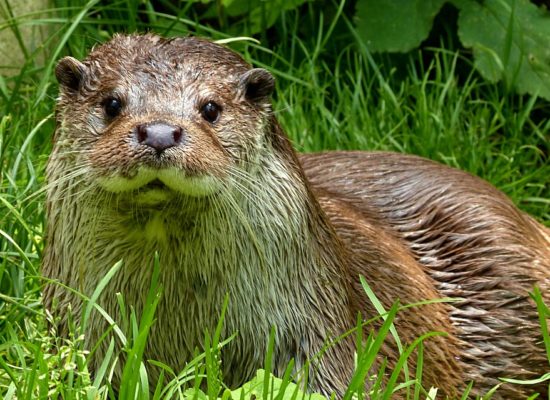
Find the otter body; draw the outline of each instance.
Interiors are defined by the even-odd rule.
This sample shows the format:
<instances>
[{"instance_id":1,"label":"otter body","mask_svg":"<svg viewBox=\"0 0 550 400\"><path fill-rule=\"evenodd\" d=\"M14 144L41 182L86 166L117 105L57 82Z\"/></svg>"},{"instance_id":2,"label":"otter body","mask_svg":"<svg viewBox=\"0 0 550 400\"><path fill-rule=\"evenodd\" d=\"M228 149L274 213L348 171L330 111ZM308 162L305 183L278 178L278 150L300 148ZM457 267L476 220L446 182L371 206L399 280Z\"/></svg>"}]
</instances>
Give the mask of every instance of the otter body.
<instances>
[{"instance_id":1,"label":"otter body","mask_svg":"<svg viewBox=\"0 0 550 400\"><path fill-rule=\"evenodd\" d=\"M475 393L483 393L505 376L525 379L538 377L548 368L536 313L527 293L538 283L547 300L550 283L549 231L519 210L501 193L477 177L417 157L391 153L339 152L297 156L272 113L269 97L274 87L273 77L264 69L253 69L234 52L200 38L163 39L154 35L120 36L93 50L83 63L67 56L55 69L61 88L54 148L48 164L47 243L42 273L90 296L107 271L119 260L125 261L97 301L117 321L120 317L115 293L121 292L127 304L140 311L150 284L153 254L158 251L163 289L144 358L158 360L179 371L192 357L196 347L201 347L205 329L215 329L226 293L230 300L224 322L225 335L238 334L224 349L223 368L227 384L240 385L263 366L270 329L275 325L274 371L281 374L292 357L298 371L327 341L356 326L357 312L370 319L377 314L360 285L358 276L363 275L387 309L398 298L402 304L445 297L461 297L461 302L432 304L400 312L395 324L402 340L407 343L430 331L446 331L447 336L428 339L425 346L423 383L453 397L467 381L476 380ZM343 395L354 369L354 343L345 339L316 360L310 380L311 390ZM70 304L76 318L82 312L83 300L57 285L48 285L44 292L45 305L60 316L60 333L67 334L66 307ZM92 347L109 326L100 313L92 313L85 341ZM504 385L495 395L510 399L547 388ZM389 340L380 353L393 366L400 355ZM92 369L99 366L108 343L103 343L91 361ZM114 383L120 378L120 368L115 370ZM158 371L152 368L149 374L156 380Z\"/></svg>"}]
</instances>

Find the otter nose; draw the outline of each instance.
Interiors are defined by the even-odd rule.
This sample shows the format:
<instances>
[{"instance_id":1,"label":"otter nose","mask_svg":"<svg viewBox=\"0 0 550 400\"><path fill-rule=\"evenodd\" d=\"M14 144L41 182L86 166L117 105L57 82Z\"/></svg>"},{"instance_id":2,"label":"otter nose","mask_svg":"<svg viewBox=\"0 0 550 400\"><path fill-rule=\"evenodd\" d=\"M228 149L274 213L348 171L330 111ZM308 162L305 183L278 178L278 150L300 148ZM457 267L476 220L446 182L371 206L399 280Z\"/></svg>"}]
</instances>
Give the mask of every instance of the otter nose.
<instances>
[{"instance_id":1,"label":"otter nose","mask_svg":"<svg viewBox=\"0 0 550 400\"><path fill-rule=\"evenodd\" d=\"M181 127L161 122L154 122L156 123L144 124L140 124L137 128L137 138L140 144L143 144L153 148L158 152L162 152L168 148L173 147L181 143L183 139L183 131Z\"/></svg>"}]
</instances>

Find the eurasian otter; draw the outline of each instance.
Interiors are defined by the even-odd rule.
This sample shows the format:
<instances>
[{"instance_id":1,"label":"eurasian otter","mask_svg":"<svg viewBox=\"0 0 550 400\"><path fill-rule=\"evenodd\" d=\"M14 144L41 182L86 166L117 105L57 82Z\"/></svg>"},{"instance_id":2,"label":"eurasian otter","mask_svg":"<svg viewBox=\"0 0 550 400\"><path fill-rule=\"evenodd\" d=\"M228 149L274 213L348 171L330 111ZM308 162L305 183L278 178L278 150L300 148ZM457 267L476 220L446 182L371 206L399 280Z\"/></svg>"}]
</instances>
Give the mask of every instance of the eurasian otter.
<instances>
[{"instance_id":1,"label":"eurasian otter","mask_svg":"<svg viewBox=\"0 0 550 400\"><path fill-rule=\"evenodd\" d=\"M527 294L536 283L549 300L550 272L549 231L513 205L502 193L475 176L413 156L392 153L342 152L297 155L272 113L270 96L274 88L274 77L264 69L252 68L234 51L200 38L165 38L149 35L115 36L111 41L95 48L83 62L67 56L55 68L60 87L54 148L47 167L47 243L42 273L90 296L107 270L121 258L125 264L105 289L98 302L116 321L120 314L115 294L121 292L127 302L139 311L150 284L152 254L160 252L160 279L164 288L146 350L146 358L159 360L178 370L192 357L195 347L201 346L204 329L214 330L225 295L231 298L224 324L225 334L239 333L226 347L222 366L228 385L241 384L263 366L270 329L275 325L274 370L281 373L292 357L298 369L330 339L356 326L357 312L368 318L377 315L358 281L362 274L387 308L398 298L402 304L444 297L460 297L461 302L432 304L400 312L396 325L402 340L408 342L428 331L445 331L448 336L431 338L425 343L424 382L453 397L468 380L476 380L474 393L482 393L498 382L497 377L534 378L549 370L535 309ZM354 343L346 339L317 361L310 383L311 390L342 395L354 368ZM59 286L49 284L44 292L45 305L58 313L70 303L76 316L82 311L82 299ZM504 385L493 398L515 398L546 389L542 383L537 387ZM107 322L97 313L91 315L85 341L93 345L107 329ZM385 344L381 354L393 366L399 356L392 343ZM99 366L106 342L91 360L92 368ZM61 313L61 332L67 330Z\"/></svg>"}]
</instances>

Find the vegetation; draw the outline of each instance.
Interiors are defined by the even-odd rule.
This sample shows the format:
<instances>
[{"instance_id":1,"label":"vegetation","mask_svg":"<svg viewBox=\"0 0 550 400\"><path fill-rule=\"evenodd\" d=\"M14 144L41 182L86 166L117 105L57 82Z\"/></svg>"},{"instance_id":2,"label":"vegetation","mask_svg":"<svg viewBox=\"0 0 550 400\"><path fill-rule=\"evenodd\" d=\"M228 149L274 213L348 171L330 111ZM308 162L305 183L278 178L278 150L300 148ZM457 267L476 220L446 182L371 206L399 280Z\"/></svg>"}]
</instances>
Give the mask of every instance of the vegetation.
<instances>
[{"instance_id":1,"label":"vegetation","mask_svg":"<svg viewBox=\"0 0 550 400\"><path fill-rule=\"evenodd\" d=\"M508 87L522 93L536 94L550 100L550 65L548 61L547 43L550 38L549 12L546 8L539 7L527 0L488 0L481 2L473 0L454 0L414 1L404 2L393 0L359 0L357 4L358 31L372 51L407 51L419 46L422 41L428 37L434 18L445 4L458 11L457 32L462 44L473 50L475 65L484 78L493 81L503 80Z\"/></svg>"},{"instance_id":2,"label":"vegetation","mask_svg":"<svg viewBox=\"0 0 550 400\"><path fill-rule=\"evenodd\" d=\"M14 16L12 0L0 0L0 32L13 31L25 61L19 66L8 65L5 56L0 61L0 259L0 395L7 399L63 398L68 399L103 399L115 396L109 384L114 358L111 333L127 344L127 358L119 398L191 398L272 396L278 399L294 398L299 388L290 383L291 369L280 380L270 376L270 354L266 355L266 366L252 382L234 391L226 390L220 377L219 347L232 338L221 338L218 330L205 339L210 345L180 372L164 367L164 381L149 389L147 366L155 362L141 359L148 329L154 321L154 311L161 286L153 280L144 313L140 317L126 309L126 329L115 325L103 338L112 344L101 369L91 376L85 363L91 349L84 349L77 326L69 339L59 339L49 327L50 316L42 309L40 291L44 281L40 276L40 261L43 247L44 217L43 197L44 171L54 129L54 108L57 89L52 71L58 58L69 54L81 59L93 44L107 39L113 33L153 30L164 35L196 34L220 40L255 34L260 41L233 39L229 44L256 65L268 68L278 79L274 110L299 151L334 149L388 150L418 154L471 172L486 179L505 192L522 209L550 226L548 140L550 127L548 103L534 96L512 94L506 83L489 83L474 69L472 55L443 30L429 37L421 49L405 55L372 54L353 24L354 3L296 2L288 10L274 2L276 20L252 20L247 13L213 13L214 3L128 0L111 2L91 0L85 3L69 0L56 0L52 8L36 13ZM362 381L368 373L368 366L386 335L397 335L391 323L400 306L396 304L391 310L378 309L384 325L366 339L356 331L359 367L346 398L364 397ZM379 384L384 372L397 379L397 373L381 370L373 379L371 398L389 398L393 388L408 388L409 399L433 398L437 390L423 387L403 365L404 378L383 389ZM40 29L42 39L29 46L22 33L26 28ZM421 339L402 350L404 364L413 349L422 350ZM550 316L548 309L539 301L542 327ZM100 307L95 302L103 284L89 300L88 312ZM262 2L262 15L270 15L269 2ZM550 360L550 337L543 330ZM103 283L120 267L115 265ZM421 357L415 371L421 376ZM235 0L215 4L243 3ZM365 288L374 302L376 295ZM255 28L257 23L270 30ZM358 321L359 326L372 321Z\"/></svg>"}]
</instances>

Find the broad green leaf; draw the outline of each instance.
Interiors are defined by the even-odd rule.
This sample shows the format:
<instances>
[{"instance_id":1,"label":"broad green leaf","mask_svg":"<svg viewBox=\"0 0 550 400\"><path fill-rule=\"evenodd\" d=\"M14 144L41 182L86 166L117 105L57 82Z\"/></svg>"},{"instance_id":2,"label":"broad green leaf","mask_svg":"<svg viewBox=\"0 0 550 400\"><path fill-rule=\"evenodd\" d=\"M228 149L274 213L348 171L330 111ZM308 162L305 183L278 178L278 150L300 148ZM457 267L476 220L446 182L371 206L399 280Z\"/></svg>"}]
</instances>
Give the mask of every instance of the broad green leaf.
<instances>
[{"instance_id":1,"label":"broad green leaf","mask_svg":"<svg viewBox=\"0 0 550 400\"><path fill-rule=\"evenodd\" d=\"M550 100L550 15L545 9L539 8L527 0L487 0L482 3L471 0L455 0L454 4L461 9L459 17L459 36L464 46L473 48L476 67L485 78L491 81L497 81L503 78L508 86L516 89L519 94L530 93Z\"/></svg>"},{"instance_id":2,"label":"broad green leaf","mask_svg":"<svg viewBox=\"0 0 550 400\"><path fill-rule=\"evenodd\" d=\"M326 397L319 394L306 394L301 391L295 383L289 382L285 382L281 379L277 378L270 374L267 374L265 370L258 370L256 377L238 389L232 391L231 396L233 400L260 398L278 398L284 400L296 398L295 396L296 390L300 391L297 398L308 400L326 400ZM264 393L264 383L266 379L270 379L271 381L269 393Z\"/></svg>"},{"instance_id":3,"label":"broad green leaf","mask_svg":"<svg viewBox=\"0 0 550 400\"><path fill-rule=\"evenodd\" d=\"M369 49L374 52L406 52L419 46L421 42L427 38L432 26L433 20L446 0L358 0L356 8L356 16L355 21L359 34Z\"/></svg>"}]
</instances>

